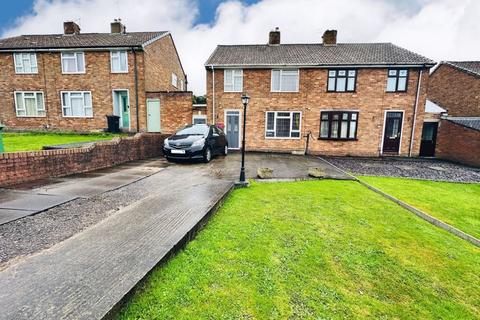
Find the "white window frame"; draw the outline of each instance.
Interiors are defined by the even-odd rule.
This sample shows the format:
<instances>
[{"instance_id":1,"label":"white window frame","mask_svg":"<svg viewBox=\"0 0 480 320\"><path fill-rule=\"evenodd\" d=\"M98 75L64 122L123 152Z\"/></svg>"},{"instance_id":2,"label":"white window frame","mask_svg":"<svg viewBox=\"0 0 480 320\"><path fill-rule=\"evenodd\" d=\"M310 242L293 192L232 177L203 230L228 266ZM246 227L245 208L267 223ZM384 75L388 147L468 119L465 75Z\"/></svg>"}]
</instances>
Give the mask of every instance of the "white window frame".
<instances>
[{"instance_id":1,"label":"white window frame","mask_svg":"<svg viewBox=\"0 0 480 320\"><path fill-rule=\"evenodd\" d=\"M46 117L45 95L43 91L14 91L14 98L16 114L16 117L25 118L42 118ZM33 94L35 99L36 111L37 115L27 115L25 104L25 96L26 92L28 94ZM39 109L38 106L37 98L37 94L42 94L43 109ZM17 98L17 94L22 94L23 109L20 109L18 105ZM44 111L45 115L38 115L39 110L40 111ZM19 111L25 111L25 115L19 115Z\"/></svg>"},{"instance_id":2,"label":"white window frame","mask_svg":"<svg viewBox=\"0 0 480 320\"><path fill-rule=\"evenodd\" d=\"M61 52L61 62L62 74L84 74L86 73L85 54L83 51L69 51L65 52ZM65 71L64 66L64 59L71 59L70 57L68 58L64 58L64 54L74 54L75 64L77 68L78 66L78 58L77 54L81 54L82 55L83 63L84 70L82 71L69 72Z\"/></svg>"},{"instance_id":3,"label":"white window frame","mask_svg":"<svg viewBox=\"0 0 480 320\"><path fill-rule=\"evenodd\" d=\"M94 117L93 110L93 99L92 92L90 91L60 91L62 113L62 118L92 118ZM71 94L73 93L80 93L82 94L82 98L84 102L83 108L84 114L83 116L73 115L66 115L65 110L67 108L69 108L72 114L71 105ZM91 94L90 95L91 104L92 105L88 106L85 104L85 93ZM68 94L68 105L65 104L64 97L63 99L64 94ZM91 109L91 115L86 115L85 109Z\"/></svg>"},{"instance_id":4,"label":"white window frame","mask_svg":"<svg viewBox=\"0 0 480 320\"><path fill-rule=\"evenodd\" d=\"M128 51L124 50L115 50L110 52L110 59L111 69L111 73L127 73L129 72L128 59ZM125 53L125 60L126 69L124 70L115 71L114 69L114 65L113 60L115 57L113 56L118 54L117 59L118 57L119 67L120 70L121 66L121 61L122 53Z\"/></svg>"},{"instance_id":5,"label":"white window frame","mask_svg":"<svg viewBox=\"0 0 480 320\"><path fill-rule=\"evenodd\" d=\"M282 139L297 140L301 138L302 120L302 111L275 111L271 110L269 111L265 111L265 139ZM290 120L290 128L289 137L277 137L276 134L276 126L277 114L279 113L290 113L289 117L286 117L282 116L279 118L289 118ZM293 123L293 114L295 113L299 113L300 115L299 129L298 130L294 130L292 129ZM274 126L273 130L267 130L268 113L274 113ZM292 132L298 132L300 136L296 137L292 137ZM273 132L275 136L271 137L267 136L267 132Z\"/></svg>"},{"instance_id":6,"label":"white window frame","mask_svg":"<svg viewBox=\"0 0 480 320\"><path fill-rule=\"evenodd\" d=\"M242 92L243 90L243 69L225 69L224 72L224 92ZM231 78L230 78L232 89L230 90L227 89L227 74L230 70L231 72ZM235 78L240 78L240 88L237 90L235 90ZM240 75L235 75L236 71L240 71Z\"/></svg>"},{"instance_id":7,"label":"white window frame","mask_svg":"<svg viewBox=\"0 0 480 320\"><path fill-rule=\"evenodd\" d=\"M171 78L171 82L172 86L175 86L173 87L178 88L178 76L174 73L172 73Z\"/></svg>"},{"instance_id":8,"label":"white window frame","mask_svg":"<svg viewBox=\"0 0 480 320\"><path fill-rule=\"evenodd\" d=\"M207 115L197 114L195 115L193 115L192 118L192 124L195 124L195 119L203 119L205 120L205 124L207 124Z\"/></svg>"},{"instance_id":9,"label":"white window frame","mask_svg":"<svg viewBox=\"0 0 480 320\"><path fill-rule=\"evenodd\" d=\"M271 92L283 92L281 93L290 92L299 92L300 71L299 69L298 69L272 69L271 72ZM297 73L296 89L292 91L288 90L288 91L282 89L282 75L284 71L296 71ZM280 73L280 86L279 90L274 90L273 79L274 79L273 75L275 71L279 71Z\"/></svg>"},{"instance_id":10,"label":"white window frame","mask_svg":"<svg viewBox=\"0 0 480 320\"><path fill-rule=\"evenodd\" d=\"M15 52L14 54L13 52L14 61L14 65L15 73L18 74L38 74L38 65L37 60L36 53L32 52ZM30 63L30 71L25 71L24 61L26 60L24 56L27 56ZM20 71L16 68L22 68L23 71ZM36 69L33 72L32 69ZM18 64L21 63L21 66Z\"/></svg>"}]
</instances>

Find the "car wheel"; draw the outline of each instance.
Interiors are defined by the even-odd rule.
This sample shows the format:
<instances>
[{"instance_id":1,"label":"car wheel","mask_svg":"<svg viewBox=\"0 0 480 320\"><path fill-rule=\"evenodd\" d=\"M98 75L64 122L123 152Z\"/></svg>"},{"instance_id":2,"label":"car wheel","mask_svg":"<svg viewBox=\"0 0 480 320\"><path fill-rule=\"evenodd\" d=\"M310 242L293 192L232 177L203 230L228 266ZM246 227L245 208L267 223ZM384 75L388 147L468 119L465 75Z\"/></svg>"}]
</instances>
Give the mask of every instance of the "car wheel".
<instances>
[{"instance_id":1,"label":"car wheel","mask_svg":"<svg viewBox=\"0 0 480 320\"><path fill-rule=\"evenodd\" d=\"M205 150L204 155L204 162L207 163L211 161L212 155L211 150L208 146Z\"/></svg>"},{"instance_id":2,"label":"car wheel","mask_svg":"<svg viewBox=\"0 0 480 320\"><path fill-rule=\"evenodd\" d=\"M228 154L228 147L226 144L225 146L222 154L225 156Z\"/></svg>"}]
</instances>

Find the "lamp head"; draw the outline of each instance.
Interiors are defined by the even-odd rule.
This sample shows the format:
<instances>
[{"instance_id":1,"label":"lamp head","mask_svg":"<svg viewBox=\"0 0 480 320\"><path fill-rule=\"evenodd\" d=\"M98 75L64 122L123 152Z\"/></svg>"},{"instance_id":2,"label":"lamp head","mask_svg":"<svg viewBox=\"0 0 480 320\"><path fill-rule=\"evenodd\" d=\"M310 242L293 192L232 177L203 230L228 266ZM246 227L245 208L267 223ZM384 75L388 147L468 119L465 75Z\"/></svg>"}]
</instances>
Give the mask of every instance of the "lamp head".
<instances>
[{"instance_id":1,"label":"lamp head","mask_svg":"<svg viewBox=\"0 0 480 320\"><path fill-rule=\"evenodd\" d=\"M242 102L245 106L246 105L249 103L250 98L248 94L247 93L243 93L241 97Z\"/></svg>"}]
</instances>

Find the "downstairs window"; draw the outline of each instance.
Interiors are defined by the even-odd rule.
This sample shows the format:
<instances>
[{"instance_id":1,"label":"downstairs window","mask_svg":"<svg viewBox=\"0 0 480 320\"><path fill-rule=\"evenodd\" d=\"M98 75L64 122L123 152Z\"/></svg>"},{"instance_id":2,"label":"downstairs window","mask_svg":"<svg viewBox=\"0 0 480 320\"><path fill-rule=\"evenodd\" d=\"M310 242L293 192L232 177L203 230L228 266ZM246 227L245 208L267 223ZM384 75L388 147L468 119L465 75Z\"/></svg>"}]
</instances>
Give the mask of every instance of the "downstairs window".
<instances>
[{"instance_id":1,"label":"downstairs window","mask_svg":"<svg viewBox=\"0 0 480 320\"><path fill-rule=\"evenodd\" d=\"M279 112L267 111L266 114L266 138L277 138L296 139L300 138L301 112Z\"/></svg>"},{"instance_id":2,"label":"downstairs window","mask_svg":"<svg viewBox=\"0 0 480 320\"><path fill-rule=\"evenodd\" d=\"M357 136L358 112L344 111L321 111L320 130L320 139L348 140L355 140Z\"/></svg>"}]
</instances>

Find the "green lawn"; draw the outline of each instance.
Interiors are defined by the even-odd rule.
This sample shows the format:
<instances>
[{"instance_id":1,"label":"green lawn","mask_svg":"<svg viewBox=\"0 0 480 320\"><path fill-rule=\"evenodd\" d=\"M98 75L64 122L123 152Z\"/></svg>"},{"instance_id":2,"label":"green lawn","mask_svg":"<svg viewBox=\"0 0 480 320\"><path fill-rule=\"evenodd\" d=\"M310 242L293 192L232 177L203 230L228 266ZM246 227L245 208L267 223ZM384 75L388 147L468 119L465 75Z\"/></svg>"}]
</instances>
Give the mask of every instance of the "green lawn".
<instances>
[{"instance_id":1,"label":"green lawn","mask_svg":"<svg viewBox=\"0 0 480 320\"><path fill-rule=\"evenodd\" d=\"M480 249L428 223L353 181L325 181L252 184L251 188L235 190L205 228L186 248L164 265L156 269L120 312L119 319L343 319L364 318L389 319L479 319L480 312Z\"/></svg>"},{"instance_id":2,"label":"green lawn","mask_svg":"<svg viewBox=\"0 0 480 320\"><path fill-rule=\"evenodd\" d=\"M90 134L64 133L31 133L3 133L3 139L5 152L41 150L43 146L49 145L64 144L78 142L105 140L111 139L117 135L110 134L106 133Z\"/></svg>"},{"instance_id":3,"label":"green lawn","mask_svg":"<svg viewBox=\"0 0 480 320\"><path fill-rule=\"evenodd\" d=\"M453 226L480 239L480 184L471 184L440 182L399 178L393 178L364 176L359 178L370 184L411 205Z\"/></svg>"}]
</instances>

